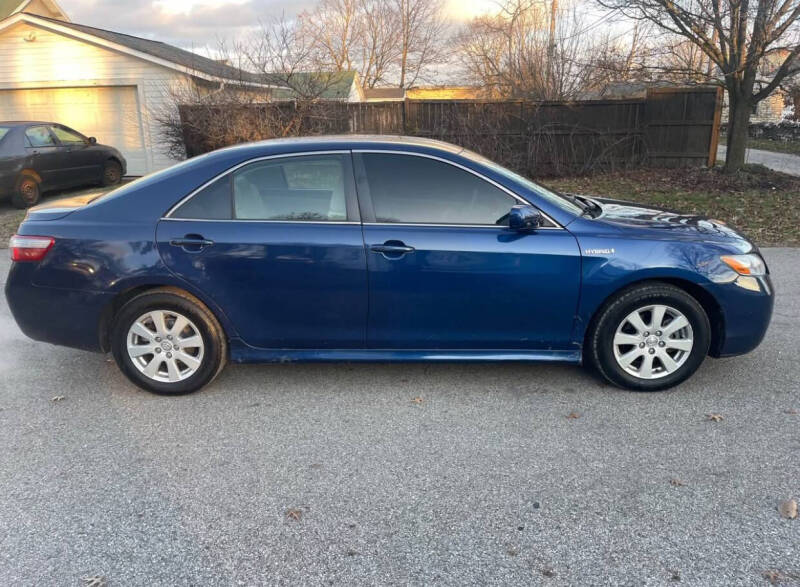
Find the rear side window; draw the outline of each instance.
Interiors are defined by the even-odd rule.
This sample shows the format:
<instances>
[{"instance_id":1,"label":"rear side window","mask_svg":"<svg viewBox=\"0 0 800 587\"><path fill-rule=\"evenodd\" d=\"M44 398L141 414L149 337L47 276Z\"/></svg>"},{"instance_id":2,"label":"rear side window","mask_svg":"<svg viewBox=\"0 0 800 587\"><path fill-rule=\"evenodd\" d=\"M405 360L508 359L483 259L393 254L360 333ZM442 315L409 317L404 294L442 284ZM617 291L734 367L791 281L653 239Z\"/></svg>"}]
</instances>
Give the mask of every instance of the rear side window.
<instances>
[{"instance_id":1,"label":"rear side window","mask_svg":"<svg viewBox=\"0 0 800 587\"><path fill-rule=\"evenodd\" d=\"M10 130L10 128L6 127L0 127L0 141L4 140L3 139Z\"/></svg>"},{"instance_id":2,"label":"rear side window","mask_svg":"<svg viewBox=\"0 0 800 587\"><path fill-rule=\"evenodd\" d=\"M172 213L172 218L222 220L232 219L231 190L231 180L230 175L225 175L207 186L197 193Z\"/></svg>"},{"instance_id":3,"label":"rear side window","mask_svg":"<svg viewBox=\"0 0 800 587\"><path fill-rule=\"evenodd\" d=\"M246 220L299 221L347 221L347 194L351 176L345 155L332 154L315 156L301 156L267 160L253 163L235 172L233 180L234 210L235 218Z\"/></svg>"},{"instance_id":4,"label":"rear side window","mask_svg":"<svg viewBox=\"0 0 800 587\"><path fill-rule=\"evenodd\" d=\"M453 165L433 159L411 155L366 153L361 155L376 220L383 223L493 225L503 225L508 223L508 214L517 201L509 194L483 179Z\"/></svg>"},{"instance_id":5,"label":"rear side window","mask_svg":"<svg viewBox=\"0 0 800 587\"><path fill-rule=\"evenodd\" d=\"M31 147L35 148L40 147L56 146L55 141L49 130L46 126L37 126L28 128L25 133Z\"/></svg>"}]
</instances>

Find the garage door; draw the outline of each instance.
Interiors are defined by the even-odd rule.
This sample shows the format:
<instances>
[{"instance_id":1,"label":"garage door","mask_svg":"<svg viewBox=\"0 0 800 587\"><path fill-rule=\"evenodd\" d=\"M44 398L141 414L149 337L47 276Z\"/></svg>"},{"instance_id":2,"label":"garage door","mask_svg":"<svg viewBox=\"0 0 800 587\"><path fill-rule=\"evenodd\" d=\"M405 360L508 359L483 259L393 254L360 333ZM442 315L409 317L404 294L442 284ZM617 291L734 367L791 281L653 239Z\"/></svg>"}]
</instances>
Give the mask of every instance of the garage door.
<instances>
[{"instance_id":1,"label":"garage door","mask_svg":"<svg viewBox=\"0 0 800 587\"><path fill-rule=\"evenodd\" d=\"M95 136L100 143L113 146L120 150L127 160L129 175L141 175L147 172L146 155L139 115L138 95L135 86L119 86L115 87L60 88L0 90L0 120L35 120L61 123L73 128L88 136Z\"/></svg>"}]
</instances>

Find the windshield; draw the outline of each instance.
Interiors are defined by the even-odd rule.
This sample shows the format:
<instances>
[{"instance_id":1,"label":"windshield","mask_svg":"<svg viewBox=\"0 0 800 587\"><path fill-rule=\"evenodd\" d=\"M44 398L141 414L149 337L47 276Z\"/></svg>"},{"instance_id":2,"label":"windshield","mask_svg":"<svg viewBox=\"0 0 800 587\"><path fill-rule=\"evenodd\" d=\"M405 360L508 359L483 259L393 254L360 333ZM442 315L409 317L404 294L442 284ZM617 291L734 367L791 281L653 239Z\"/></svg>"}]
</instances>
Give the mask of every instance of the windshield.
<instances>
[{"instance_id":1,"label":"windshield","mask_svg":"<svg viewBox=\"0 0 800 587\"><path fill-rule=\"evenodd\" d=\"M507 178L529 189L553 204L570 213L577 215L581 215L584 210L579 206L573 203L563 196L544 187L476 153L464 149L461 155L480 163Z\"/></svg>"}]
</instances>

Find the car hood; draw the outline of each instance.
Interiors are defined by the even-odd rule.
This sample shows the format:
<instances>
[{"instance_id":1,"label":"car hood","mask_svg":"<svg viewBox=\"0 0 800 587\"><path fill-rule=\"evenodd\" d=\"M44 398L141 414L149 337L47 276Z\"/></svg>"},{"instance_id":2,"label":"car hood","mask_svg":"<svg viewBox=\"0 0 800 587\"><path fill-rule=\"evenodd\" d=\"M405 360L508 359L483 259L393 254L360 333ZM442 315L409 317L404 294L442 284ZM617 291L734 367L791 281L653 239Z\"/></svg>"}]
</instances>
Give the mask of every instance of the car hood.
<instances>
[{"instance_id":1,"label":"car hood","mask_svg":"<svg viewBox=\"0 0 800 587\"><path fill-rule=\"evenodd\" d=\"M659 207L606 198L592 198L602 205L603 213L596 219L623 229L637 229L645 232L650 236L657 236L680 239L689 239L737 244L739 248L750 250L753 246L748 239L724 222L699 215L685 214Z\"/></svg>"}]
</instances>

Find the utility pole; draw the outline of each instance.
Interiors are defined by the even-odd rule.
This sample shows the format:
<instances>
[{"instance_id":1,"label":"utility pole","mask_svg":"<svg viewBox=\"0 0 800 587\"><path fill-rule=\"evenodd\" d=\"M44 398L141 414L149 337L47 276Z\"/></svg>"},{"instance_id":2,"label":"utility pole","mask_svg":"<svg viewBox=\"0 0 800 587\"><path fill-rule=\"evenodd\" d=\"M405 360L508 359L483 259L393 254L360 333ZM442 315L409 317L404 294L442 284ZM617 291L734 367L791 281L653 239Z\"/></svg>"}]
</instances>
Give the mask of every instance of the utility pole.
<instances>
[{"instance_id":1,"label":"utility pole","mask_svg":"<svg viewBox=\"0 0 800 587\"><path fill-rule=\"evenodd\" d=\"M551 0L551 10L549 32L548 59L547 66L547 78L550 85L550 89L552 93L551 99L555 98L555 78L553 70L553 65L555 60L556 40L556 22L558 6L558 0Z\"/></svg>"}]
</instances>

